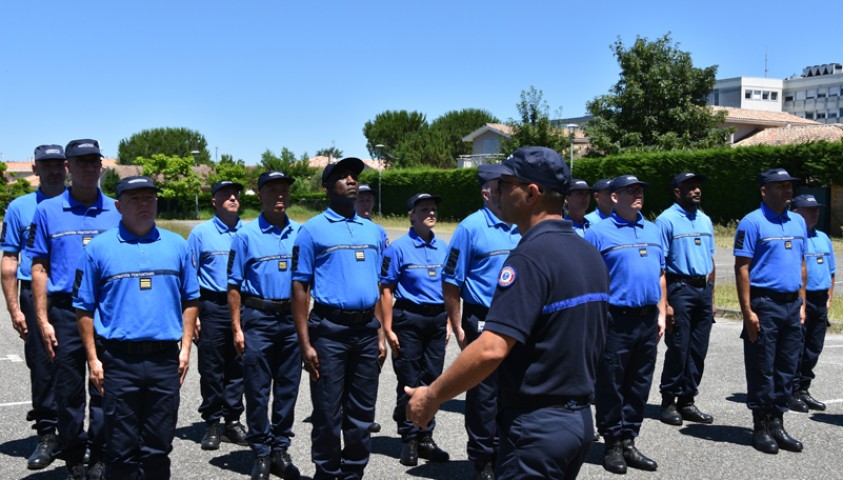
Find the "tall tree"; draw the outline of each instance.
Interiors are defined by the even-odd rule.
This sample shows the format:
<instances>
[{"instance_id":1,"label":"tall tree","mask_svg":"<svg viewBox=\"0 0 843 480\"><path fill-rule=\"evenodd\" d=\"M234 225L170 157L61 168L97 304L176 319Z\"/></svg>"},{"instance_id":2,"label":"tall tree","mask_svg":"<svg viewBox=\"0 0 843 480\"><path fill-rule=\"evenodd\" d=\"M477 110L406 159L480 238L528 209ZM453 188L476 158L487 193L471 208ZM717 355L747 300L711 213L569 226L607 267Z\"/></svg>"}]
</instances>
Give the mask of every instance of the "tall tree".
<instances>
[{"instance_id":1,"label":"tall tree","mask_svg":"<svg viewBox=\"0 0 843 480\"><path fill-rule=\"evenodd\" d=\"M291 190L294 193L305 193L309 191L310 178L316 174L317 169L310 168L307 161L297 160L295 154L285 147L282 147L281 155L275 155L272 151L268 149L263 152L261 156L261 168L264 170L279 170L296 179L296 182L292 185Z\"/></svg>"},{"instance_id":2,"label":"tall tree","mask_svg":"<svg viewBox=\"0 0 843 480\"><path fill-rule=\"evenodd\" d=\"M468 108L461 110L455 110L447 112L430 123L431 140L443 143L446 150L447 165L438 165L452 169L455 166L453 162L458 156L471 153L471 147L461 140L467 135L488 123L500 123L500 120L489 112L481 109Z\"/></svg>"},{"instance_id":3,"label":"tall tree","mask_svg":"<svg viewBox=\"0 0 843 480\"><path fill-rule=\"evenodd\" d=\"M500 152L504 155L508 155L522 146L543 146L561 152L568 147L570 142L562 130L553 126L550 120L548 103L544 99L542 90L538 90L533 85L527 91L521 90L520 102L516 104L520 119L508 121L509 125L513 127L513 134L511 138L502 140Z\"/></svg>"},{"instance_id":4,"label":"tall tree","mask_svg":"<svg viewBox=\"0 0 843 480\"><path fill-rule=\"evenodd\" d=\"M198 164L212 164L210 153L207 149L207 142L204 136L199 132L185 128L173 128L167 127L144 130L120 141L118 148L118 159L120 164L128 165L135 164L138 157L149 158L156 154L168 156L186 157L191 156L193 151L200 152L194 157Z\"/></svg>"},{"instance_id":5,"label":"tall tree","mask_svg":"<svg viewBox=\"0 0 843 480\"><path fill-rule=\"evenodd\" d=\"M9 203L16 198L32 191L32 188L28 181L20 179L10 184L7 180L5 174L7 166L4 162L0 162L0 216L4 214Z\"/></svg>"},{"instance_id":6,"label":"tall tree","mask_svg":"<svg viewBox=\"0 0 843 480\"><path fill-rule=\"evenodd\" d=\"M335 159L339 159L343 158L343 151L333 146L330 147L322 148L316 152L316 156L331 157Z\"/></svg>"},{"instance_id":7,"label":"tall tree","mask_svg":"<svg viewBox=\"0 0 843 480\"><path fill-rule=\"evenodd\" d=\"M214 171L208 175L207 184L212 185L218 181L227 180L236 182L247 185L249 179L247 169L243 160L239 160L235 161L231 155L223 154L219 162L214 164Z\"/></svg>"},{"instance_id":8,"label":"tall tree","mask_svg":"<svg viewBox=\"0 0 843 480\"><path fill-rule=\"evenodd\" d=\"M417 111L410 112L402 110L399 111L385 111L377 115L374 120L365 122L363 133L367 140L367 148L371 156L375 158L382 154L375 146L381 144L386 152L395 152L402 143L414 137L420 136L427 130L428 126L425 115Z\"/></svg>"},{"instance_id":9,"label":"tall tree","mask_svg":"<svg viewBox=\"0 0 843 480\"><path fill-rule=\"evenodd\" d=\"M585 126L585 131L595 149L607 154L618 153L629 150L661 150L716 147L726 144L726 133L720 128L725 118L725 112L715 113L707 106L706 97L714 85L717 66L694 68L690 53L678 49L678 43L674 43L669 33L652 42L640 37L627 49L619 38L612 47L621 70L620 78L607 95L600 96L587 103L587 109L595 118Z\"/></svg>"}]
</instances>

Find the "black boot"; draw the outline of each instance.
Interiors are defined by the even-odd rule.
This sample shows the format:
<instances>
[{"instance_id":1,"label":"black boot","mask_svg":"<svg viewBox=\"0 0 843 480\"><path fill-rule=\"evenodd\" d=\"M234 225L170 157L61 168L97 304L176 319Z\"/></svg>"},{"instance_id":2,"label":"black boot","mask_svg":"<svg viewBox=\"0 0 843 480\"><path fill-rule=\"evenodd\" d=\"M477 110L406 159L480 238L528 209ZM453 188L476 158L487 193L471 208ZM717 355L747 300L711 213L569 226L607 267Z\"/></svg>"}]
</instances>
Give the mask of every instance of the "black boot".
<instances>
[{"instance_id":1,"label":"black boot","mask_svg":"<svg viewBox=\"0 0 843 480\"><path fill-rule=\"evenodd\" d=\"M683 425L683 418L678 411L676 405L672 403L662 407L660 414L660 421L666 424L675 426L679 426Z\"/></svg>"},{"instance_id":2,"label":"black boot","mask_svg":"<svg viewBox=\"0 0 843 480\"><path fill-rule=\"evenodd\" d=\"M299 469L294 465L290 456L286 450L271 453L271 459L270 472L275 475L285 480L299 480L301 476Z\"/></svg>"},{"instance_id":3,"label":"black boot","mask_svg":"<svg viewBox=\"0 0 843 480\"><path fill-rule=\"evenodd\" d=\"M380 432L382 428L380 424L376 422L372 422L368 427L368 432L371 433L378 433Z\"/></svg>"},{"instance_id":4,"label":"black boot","mask_svg":"<svg viewBox=\"0 0 843 480\"><path fill-rule=\"evenodd\" d=\"M753 410L753 430L752 444L755 449L764 453L773 454L778 454L779 447L777 443L770 434L768 428L767 417L764 412Z\"/></svg>"},{"instance_id":5,"label":"black boot","mask_svg":"<svg viewBox=\"0 0 843 480\"><path fill-rule=\"evenodd\" d=\"M799 441L792 437L784 430L782 414L780 413L775 413L770 416L768 426L770 435L781 449L782 449L794 452L801 452L803 449L803 444Z\"/></svg>"},{"instance_id":6,"label":"black boot","mask_svg":"<svg viewBox=\"0 0 843 480\"><path fill-rule=\"evenodd\" d=\"M88 466L87 473L87 480L101 480L105 478L105 469L103 461L98 461Z\"/></svg>"},{"instance_id":7,"label":"black boot","mask_svg":"<svg viewBox=\"0 0 843 480\"><path fill-rule=\"evenodd\" d=\"M624 458L623 449L621 442L617 440L612 440L606 439L604 450L603 465L604 469L612 473L621 474L625 474L627 471L627 465Z\"/></svg>"},{"instance_id":8,"label":"black boot","mask_svg":"<svg viewBox=\"0 0 843 480\"><path fill-rule=\"evenodd\" d=\"M46 433L48 434L39 435L39 443L28 459L27 468L31 470L39 470L47 467L53 462L54 458L53 453L56 446L57 439L55 433Z\"/></svg>"},{"instance_id":9,"label":"black boot","mask_svg":"<svg viewBox=\"0 0 843 480\"><path fill-rule=\"evenodd\" d=\"M221 438L221 426L218 422L208 424L203 438L201 442L201 448L204 450L215 450L219 449Z\"/></svg>"},{"instance_id":10,"label":"black boot","mask_svg":"<svg viewBox=\"0 0 843 480\"><path fill-rule=\"evenodd\" d=\"M233 421L227 421L225 424L224 434L222 435L221 440L243 446L247 446L249 444L246 440L246 432L243 426L237 419Z\"/></svg>"},{"instance_id":11,"label":"black boot","mask_svg":"<svg viewBox=\"0 0 843 480\"><path fill-rule=\"evenodd\" d=\"M811 410L815 410L822 411L826 410L826 404L814 398L806 388L802 390L798 390L796 394Z\"/></svg>"},{"instance_id":12,"label":"black boot","mask_svg":"<svg viewBox=\"0 0 843 480\"><path fill-rule=\"evenodd\" d=\"M76 463L72 464L66 464L67 474L67 480L84 480L85 474L85 467L83 463Z\"/></svg>"},{"instance_id":13,"label":"black boot","mask_svg":"<svg viewBox=\"0 0 843 480\"><path fill-rule=\"evenodd\" d=\"M269 456L260 456L257 457L253 468L251 472L251 480L269 480L270 476L271 466L271 462Z\"/></svg>"},{"instance_id":14,"label":"black boot","mask_svg":"<svg viewBox=\"0 0 843 480\"><path fill-rule=\"evenodd\" d=\"M698 409L691 399L691 401L687 403L680 403L678 407L678 412L683 420L693 422L707 424L713 423L713 416L703 412Z\"/></svg>"},{"instance_id":15,"label":"black boot","mask_svg":"<svg viewBox=\"0 0 843 480\"><path fill-rule=\"evenodd\" d=\"M634 439L629 438L622 441L623 456L628 466L634 468L649 471L655 471L657 468L657 463L644 455L635 447Z\"/></svg>"},{"instance_id":16,"label":"black boot","mask_svg":"<svg viewBox=\"0 0 843 480\"><path fill-rule=\"evenodd\" d=\"M437 446L430 433L421 437L418 442L418 457L434 462L445 462L449 460L449 454Z\"/></svg>"},{"instance_id":17,"label":"black boot","mask_svg":"<svg viewBox=\"0 0 843 480\"><path fill-rule=\"evenodd\" d=\"M806 403L801 397L794 393L788 400L787 404L789 409L792 411L802 413L806 413L809 411L809 407Z\"/></svg>"},{"instance_id":18,"label":"black boot","mask_svg":"<svg viewBox=\"0 0 843 480\"><path fill-rule=\"evenodd\" d=\"M413 438L401 442L403 443L401 455L399 460L402 465L409 466L414 466L418 465L419 451L419 444L417 439Z\"/></svg>"}]
</instances>

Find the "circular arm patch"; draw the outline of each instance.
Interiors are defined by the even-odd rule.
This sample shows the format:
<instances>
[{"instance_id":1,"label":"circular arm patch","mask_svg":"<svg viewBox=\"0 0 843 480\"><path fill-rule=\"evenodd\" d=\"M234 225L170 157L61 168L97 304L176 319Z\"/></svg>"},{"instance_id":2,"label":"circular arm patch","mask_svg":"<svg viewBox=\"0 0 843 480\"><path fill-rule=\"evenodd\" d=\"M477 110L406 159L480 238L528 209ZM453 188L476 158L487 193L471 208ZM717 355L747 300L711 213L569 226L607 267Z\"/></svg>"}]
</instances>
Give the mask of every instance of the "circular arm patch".
<instances>
[{"instance_id":1,"label":"circular arm patch","mask_svg":"<svg viewBox=\"0 0 843 480\"><path fill-rule=\"evenodd\" d=\"M507 265L502 268L499 275L498 284L501 288L506 288L512 285L515 281L517 276L516 271L513 267Z\"/></svg>"}]
</instances>

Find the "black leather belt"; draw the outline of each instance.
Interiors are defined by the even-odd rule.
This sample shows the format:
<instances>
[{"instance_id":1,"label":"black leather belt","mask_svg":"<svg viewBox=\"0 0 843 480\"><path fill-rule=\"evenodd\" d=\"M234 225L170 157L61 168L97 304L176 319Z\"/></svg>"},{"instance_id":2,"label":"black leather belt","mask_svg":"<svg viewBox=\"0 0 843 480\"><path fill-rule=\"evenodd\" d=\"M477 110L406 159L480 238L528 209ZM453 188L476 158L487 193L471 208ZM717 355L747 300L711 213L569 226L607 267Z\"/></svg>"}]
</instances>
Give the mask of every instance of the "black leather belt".
<instances>
[{"instance_id":1,"label":"black leather belt","mask_svg":"<svg viewBox=\"0 0 843 480\"><path fill-rule=\"evenodd\" d=\"M22 289L26 288L31 290L32 287L31 282L30 280L20 280L20 288Z\"/></svg>"},{"instance_id":2,"label":"black leather belt","mask_svg":"<svg viewBox=\"0 0 843 480\"><path fill-rule=\"evenodd\" d=\"M223 304L227 304L227 292L220 292L202 288L200 288L200 299L204 301L211 301L215 303Z\"/></svg>"},{"instance_id":3,"label":"black leather belt","mask_svg":"<svg viewBox=\"0 0 843 480\"><path fill-rule=\"evenodd\" d=\"M286 314L291 312L291 301L288 299L280 299L276 300L263 298L249 295L243 295L243 304L252 308L272 312Z\"/></svg>"},{"instance_id":4,"label":"black leather belt","mask_svg":"<svg viewBox=\"0 0 843 480\"><path fill-rule=\"evenodd\" d=\"M72 298L71 294L65 293L53 293L48 295L48 304L52 307L63 308L68 309L72 309Z\"/></svg>"},{"instance_id":5,"label":"black leather belt","mask_svg":"<svg viewBox=\"0 0 843 480\"><path fill-rule=\"evenodd\" d=\"M639 307L632 307L609 305L610 314L614 315L636 317L644 317L653 314L657 308L655 305L650 305Z\"/></svg>"},{"instance_id":6,"label":"black leather belt","mask_svg":"<svg viewBox=\"0 0 843 480\"><path fill-rule=\"evenodd\" d=\"M374 307L363 310L346 310L319 303L314 302L313 311L319 316L324 317L335 323L348 326L368 323L374 317Z\"/></svg>"},{"instance_id":7,"label":"black leather belt","mask_svg":"<svg viewBox=\"0 0 843 480\"><path fill-rule=\"evenodd\" d=\"M489 310L488 307L476 304L472 304L467 302L463 302L463 311L464 317L467 315L474 315L484 320L487 315Z\"/></svg>"},{"instance_id":8,"label":"black leather belt","mask_svg":"<svg viewBox=\"0 0 843 480\"><path fill-rule=\"evenodd\" d=\"M750 297L767 297L775 301L785 303L795 301L798 297L798 292L778 292L770 289L757 287L750 287Z\"/></svg>"},{"instance_id":9,"label":"black leather belt","mask_svg":"<svg viewBox=\"0 0 843 480\"><path fill-rule=\"evenodd\" d=\"M707 286L707 276L686 276L667 273L666 275L666 279L668 283L672 283L677 282L686 284L695 287L699 288L703 288Z\"/></svg>"},{"instance_id":10,"label":"black leather belt","mask_svg":"<svg viewBox=\"0 0 843 480\"><path fill-rule=\"evenodd\" d=\"M161 352L167 350L178 350L179 341L137 341L115 340L101 339L102 344L106 350L112 350L121 352L132 355L146 355Z\"/></svg>"},{"instance_id":11,"label":"black leather belt","mask_svg":"<svg viewBox=\"0 0 843 480\"><path fill-rule=\"evenodd\" d=\"M430 304L428 303L420 304L404 299L397 299L394 305L394 308L403 310L423 316L433 317L441 314L445 312L445 308L444 303L438 304Z\"/></svg>"},{"instance_id":12,"label":"black leather belt","mask_svg":"<svg viewBox=\"0 0 843 480\"><path fill-rule=\"evenodd\" d=\"M591 404L592 395L574 396L544 395L526 395L510 393L506 393L502 391L500 394L500 404L502 408L518 408L533 409L549 407L562 407L571 408L584 407Z\"/></svg>"},{"instance_id":13,"label":"black leather belt","mask_svg":"<svg viewBox=\"0 0 843 480\"><path fill-rule=\"evenodd\" d=\"M816 299L823 299L827 300L828 298L828 290L818 290L812 291L808 290L807 292L806 290L806 296L807 298Z\"/></svg>"}]
</instances>

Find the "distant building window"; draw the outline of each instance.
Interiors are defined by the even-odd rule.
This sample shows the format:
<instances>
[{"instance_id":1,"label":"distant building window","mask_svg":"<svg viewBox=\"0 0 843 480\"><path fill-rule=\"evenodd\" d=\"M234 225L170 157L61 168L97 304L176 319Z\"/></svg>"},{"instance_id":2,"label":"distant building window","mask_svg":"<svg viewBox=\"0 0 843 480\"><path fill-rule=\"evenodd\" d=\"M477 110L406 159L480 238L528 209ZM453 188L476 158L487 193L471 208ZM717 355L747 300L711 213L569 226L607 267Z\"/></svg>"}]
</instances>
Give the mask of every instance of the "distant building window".
<instances>
[{"instance_id":1,"label":"distant building window","mask_svg":"<svg viewBox=\"0 0 843 480\"><path fill-rule=\"evenodd\" d=\"M762 92L759 90L753 90L752 93L752 99L755 100L760 100L762 97L761 98Z\"/></svg>"},{"instance_id":2,"label":"distant building window","mask_svg":"<svg viewBox=\"0 0 843 480\"><path fill-rule=\"evenodd\" d=\"M745 99L751 99L752 97L752 91L750 90L746 90L745 93Z\"/></svg>"},{"instance_id":3,"label":"distant building window","mask_svg":"<svg viewBox=\"0 0 843 480\"><path fill-rule=\"evenodd\" d=\"M714 91L713 100L713 104L716 105L720 105L720 93L719 89L715 89Z\"/></svg>"},{"instance_id":4,"label":"distant building window","mask_svg":"<svg viewBox=\"0 0 843 480\"><path fill-rule=\"evenodd\" d=\"M794 101L794 96L792 95L786 95L785 97L785 101L788 102Z\"/></svg>"},{"instance_id":5,"label":"distant building window","mask_svg":"<svg viewBox=\"0 0 843 480\"><path fill-rule=\"evenodd\" d=\"M763 91L762 94L762 99L765 100L769 100L770 92L768 91Z\"/></svg>"},{"instance_id":6,"label":"distant building window","mask_svg":"<svg viewBox=\"0 0 843 480\"><path fill-rule=\"evenodd\" d=\"M804 114L804 118L809 119L814 119L814 113L812 112L807 112Z\"/></svg>"},{"instance_id":7,"label":"distant building window","mask_svg":"<svg viewBox=\"0 0 843 480\"><path fill-rule=\"evenodd\" d=\"M843 90L843 88L838 89L837 87L833 87L829 88L829 96L836 96L840 95L840 90Z\"/></svg>"},{"instance_id":8,"label":"distant building window","mask_svg":"<svg viewBox=\"0 0 843 480\"><path fill-rule=\"evenodd\" d=\"M807 90L805 93L806 95L806 99L811 99L815 98L816 92L816 90L812 89L811 90Z\"/></svg>"},{"instance_id":9,"label":"distant building window","mask_svg":"<svg viewBox=\"0 0 843 480\"><path fill-rule=\"evenodd\" d=\"M836 118L838 117L838 113L836 112L829 112L829 118Z\"/></svg>"},{"instance_id":10,"label":"distant building window","mask_svg":"<svg viewBox=\"0 0 843 480\"><path fill-rule=\"evenodd\" d=\"M816 115L816 119L818 120L825 119L826 117L826 113L824 112L820 113L819 111Z\"/></svg>"},{"instance_id":11,"label":"distant building window","mask_svg":"<svg viewBox=\"0 0 843 480\"><path fill-rule=\"evenodd\" d=\"M796 94L796 99L797 101L806 99L806 95L805 91L797 91Z\"/></svg>"},{"instance_id":12,"label":"distant building window","mask_svg":"<svg viewBox=\"0 0 843 480\"><path fill-rule=\"evenodd\" d=\"M827 95L828 88L819 88L817 92L817 98L825 98Z\"/></svg>"},{"instance_id":13,"label":"distant building window","mask_svg":"<svg viewBox=\"0 0 843 480\"><path fill-rule=\"evenodd\" d=\"M770 93L770 99L773 101L778 101L778 92L774 91Z\"/></svg>"}]
</instances>

